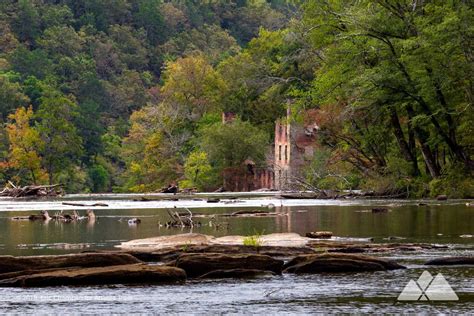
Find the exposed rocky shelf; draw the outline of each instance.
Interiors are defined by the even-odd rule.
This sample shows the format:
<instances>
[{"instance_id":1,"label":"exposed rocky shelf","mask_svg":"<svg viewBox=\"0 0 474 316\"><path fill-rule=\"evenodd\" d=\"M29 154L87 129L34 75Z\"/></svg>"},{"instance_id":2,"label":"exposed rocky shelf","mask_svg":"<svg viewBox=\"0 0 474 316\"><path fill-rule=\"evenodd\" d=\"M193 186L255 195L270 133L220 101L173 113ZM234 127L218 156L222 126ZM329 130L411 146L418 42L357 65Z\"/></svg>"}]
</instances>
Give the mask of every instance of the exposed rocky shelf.
<instances>
[{"instance_id":1,"label":"exposed rocky shelf","mask_svg":"<svg viewBox=\"0 0 474 316\"><path fill-rule=\"evenodd\" d=\"M149 265L143 264L137 264L88 268L75 268L61 269L53 271L41 272L26 274L0 281L0 286L7 287L35 287L58 286L74 286L97 285L124 284L164 284L182 282L186 281L186 273L182 269L166 266Z\"/></svg>"},{"instance_id":2,"label":"exposed rocky shelf","mask_svg":"<svg viewBox=\"0 0 474 316\"><path fill-rule=\"evenodd\" d=\"M0 256L0 287L82 286L87 285L130 284L164 284L185 282L186 279L269 277L283 273L324 273L384 271L406 268L399 263L376 256L356 253L358 252L417 251L442 248L438 245L392 243L386 244L343 242L331 240L317 240L300 236L296 234L274 234L255 237L257 241L252 245L244 245L245 236L227 236L218 238L199 234L183 234L136 240L122 243L119 250L111 251L88 252L69 255L24 257ZM470 265L474 264L473 257L447 257L427 261L426 265L450 265L461 264Z\"/></svg>"}]
</instances>

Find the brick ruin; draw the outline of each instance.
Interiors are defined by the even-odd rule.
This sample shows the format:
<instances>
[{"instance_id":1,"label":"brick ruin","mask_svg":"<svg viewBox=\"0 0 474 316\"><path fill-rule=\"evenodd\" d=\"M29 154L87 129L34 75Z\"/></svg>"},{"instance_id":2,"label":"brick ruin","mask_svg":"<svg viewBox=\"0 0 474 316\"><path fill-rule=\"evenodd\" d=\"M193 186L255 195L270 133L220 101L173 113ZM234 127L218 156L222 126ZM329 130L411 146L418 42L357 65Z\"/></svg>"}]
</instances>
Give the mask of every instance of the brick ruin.
<instances>
[{"instance_id":1,"label":"brick ruin","mask_svg":"<svg viewBox=\"0 0 474 316\"><path fill-rule=\"evenodd\" d=\"M316 142L316 133L319 128L315 122L317 117L317 111L307 111L305 114L305 122L302 124L291 122L291 114L289 109L286 118L282 119L276 121L275 128L274 155L273 163L274 179L274 188L278 190L295 190L300 189L300 185L298 179L304 178L304 168L313 159Z\"/></svg>"},{"instance_id":2,"label":"brick ruin","mask_svg":"<svg viewBox=\"0 0 474 316\"><path fill-rule=\"evenodd\" d=\"M291 113L288 109L287 115L284 119L280 119L275 122L275 138L274 145L268 151L267 167L257 167L253 161L249 160L245 161L241 167L235 168L228 168L223 171L224 188L229 191L251 191L261 189L290 190L300 189L297 179L302 177L304 168L311 160L314 154L316 143L316 133L319 128L315 122L317 121L317 111L308 111L305 115L305 121L302 125L290 122ZM222 120L223 124L233 121L236 116L232 113L222 113Z\"/></svg>"}]
</instances>

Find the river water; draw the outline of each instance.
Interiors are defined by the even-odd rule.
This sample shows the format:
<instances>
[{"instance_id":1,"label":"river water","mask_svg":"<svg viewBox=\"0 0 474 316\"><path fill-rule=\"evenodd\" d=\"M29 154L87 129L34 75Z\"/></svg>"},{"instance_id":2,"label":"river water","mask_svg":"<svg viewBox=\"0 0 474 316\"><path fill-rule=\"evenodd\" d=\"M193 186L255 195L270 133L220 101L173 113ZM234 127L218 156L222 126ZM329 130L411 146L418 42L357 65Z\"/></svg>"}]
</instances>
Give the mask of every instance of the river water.
<instances>
[{"instance_id":1,"label":"river water","mask_svg":"<svg viewBox=\"0 0 474 316\"><path fill-rule=\"evenodd\" d=\"M378 313L409 312L474 312L474 270L473 266L443 267L425 267L422 263L430 258L459 255L474 255L474 225L474 208L465 206L466 201L422 201L425 206L418 205L421 201L393 200L281 200L266 194L248 195L219 195L220 203L207 203L205 195L195 195L175 201L164 195L146 195L152 201L141 201L144 196L128 195L73 195L57 200L26 201L0 200L0 255L30 255L70 253L96 249L112 249L121 242L141 238L182 233L190 230L168 229L159 225L169 220L166 209L176 207L179 211L188 208L195 214L227 214L240 210L269 210L278 214L271 217L225 217L221 216L196 218L203 226L194 228L193 232L218 236L264 234L279 232L295 232L303 235L310 231L328 230L344 239L373 238L374 242L390 242L387 237L398 236L401 242L424 242L448 245L449 249L441 249L412 252L385 253L380 255L408 266L408 270L368 273L306 275L302 276L287 275L249 280L188 281L185 285L132 287L127 286L29 289L0 289L0 311L24 313L102 313L161 312L201 314L228 313L261 313L370 312ZM398 302L396 298L410 279L416 280L425 269L434 275L441 272L460 298L458 302ZM59 211L70 214L74 208L84 215L87 207L66 206L62 202L77 203L105 203L109 206L93 207L98 218L94 223L85 221L74 223L15 221L12 217L33 214L46 209L52 214ZM369 210L375 206L382 206L390 208L389 213L374 214ZM134 217L142 219L139 225L129 225L127 220Z\"/></svg>"}]
</instances>

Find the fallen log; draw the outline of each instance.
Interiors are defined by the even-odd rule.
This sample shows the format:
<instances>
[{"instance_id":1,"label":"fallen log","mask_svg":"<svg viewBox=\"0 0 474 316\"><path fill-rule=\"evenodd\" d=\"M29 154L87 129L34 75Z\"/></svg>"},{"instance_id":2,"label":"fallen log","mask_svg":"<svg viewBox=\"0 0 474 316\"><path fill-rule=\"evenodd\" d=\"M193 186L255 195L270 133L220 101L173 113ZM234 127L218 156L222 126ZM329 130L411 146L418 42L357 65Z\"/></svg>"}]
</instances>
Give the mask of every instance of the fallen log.
<instances>
[{"instance_id":1,"label":"fallen log","mask_svg":"<svg viewBox=\"0 0 474 316\"><path fill-rule=\"evenodd\" d=\"M13 197L13 198L26 197L34 197L55 196L62 195L63 191L60 189L61 185L60 184L48 185L33 185L21 187L15 186L12 182L8 181L8 183L0 193L0 196Z\"/></svg>"},{"instance_id":2,"label":"fallen log","mask_svg":"<svg viewBox=\"0 0 474 316\"><path fill-rule=\"evenodd\" d=\"M175 194L179 192L179 190L178 186L174 185L169 185L168 187L164 188L163 187L160 191L160 193Z\"/></svg>"},{"instance_id":3,"label":"fallen log","mask_svg":"<svg viewBox=\"0 0 474 316\"><path fill-rule=\"evenodd\" d=\"M437 258L430 260L425 263L425 265L474 265L474 256L467 256L463 257L459 256L461 257L449 257Z\"/></svg>"},{"instance_id":4,"label":"fallen log","mask_svg":"<svg viewBox=\"0 0 474 316\"><path fill-rule=\"evenodd\" d=\"M176 211L173 211L169 209L167 209L168 214L172 220L165 225L168 227L194 227L194 223L192 219L193 215L191 211L189 209L185 208L187 212L187 214L180 213Z\"/></svg>"},{"instance_id":5,"label":"fallen log","mask_svg":"<svg viewBox=\"0 0 474 316\"><path fill-rule=\"evenodd\" d=\"M105 203L96 203L90 204L78 203L66 202L62 202L62 205L72 206L85 207L108 207L109 205Z\"/></svg>"}]
</instances>

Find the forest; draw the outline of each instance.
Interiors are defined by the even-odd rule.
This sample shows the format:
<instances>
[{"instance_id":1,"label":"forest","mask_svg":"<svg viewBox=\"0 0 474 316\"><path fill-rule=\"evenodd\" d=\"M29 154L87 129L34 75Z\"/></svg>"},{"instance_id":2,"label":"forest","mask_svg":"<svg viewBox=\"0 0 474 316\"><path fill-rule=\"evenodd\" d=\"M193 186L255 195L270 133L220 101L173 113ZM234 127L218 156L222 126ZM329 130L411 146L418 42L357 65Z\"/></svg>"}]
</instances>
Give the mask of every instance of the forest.
<instances>
[{"instance_id":1,"label":"forest","mask_svg":"<svg viewBox=\"0 0 474 316\"><path fill-rule=\"evenodd\" d=\"M275 120L284 116L288 107L292 110L292 120L303 121L307 110L317 109L319 128L316 154L305 171L305 182L322 189L363 189L389 194L405 193L411 197L425 197L446 194L452 197L474 197L474 12L471 0L205 0L2 0L0 6L0 181L21 184L62 184L67 192L153 192L174 182L181 187L209 191L221 186L223 169L241 165L247 158L263 165L272 142ZM230 124L221 124L221 112L235 112L238 118Z\"/></svg>"}]
</instances>

